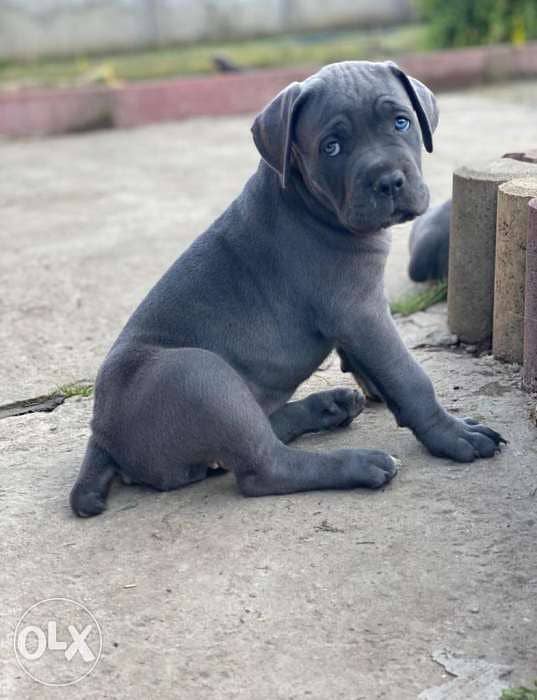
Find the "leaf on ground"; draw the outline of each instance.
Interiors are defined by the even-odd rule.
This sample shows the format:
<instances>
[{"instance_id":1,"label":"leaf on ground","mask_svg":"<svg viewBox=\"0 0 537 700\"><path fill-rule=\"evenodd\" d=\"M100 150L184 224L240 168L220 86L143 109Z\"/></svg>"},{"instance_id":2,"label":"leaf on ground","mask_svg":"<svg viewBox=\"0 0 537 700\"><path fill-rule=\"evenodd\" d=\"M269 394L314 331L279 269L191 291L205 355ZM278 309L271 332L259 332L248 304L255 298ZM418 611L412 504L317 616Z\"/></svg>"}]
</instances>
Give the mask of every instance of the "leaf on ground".
<instances>
[{"instance_id":1,"label":"leaf on ground","mask_svg":"<svg viewBox=\"0 0 537 700\"><path fill-rule=\"evenodd\" d=\"M469 700L473 699L486 700L499 700L501 692L509 688L505 678L512 673L512 667L490 663L480 658L474 658L453 652L448 649L438 649L433 651L432 656L434 661L444 667L447 672L456 678L442 685L424 690L418 695L418 700Z\"/></svg>"}]
</instances>

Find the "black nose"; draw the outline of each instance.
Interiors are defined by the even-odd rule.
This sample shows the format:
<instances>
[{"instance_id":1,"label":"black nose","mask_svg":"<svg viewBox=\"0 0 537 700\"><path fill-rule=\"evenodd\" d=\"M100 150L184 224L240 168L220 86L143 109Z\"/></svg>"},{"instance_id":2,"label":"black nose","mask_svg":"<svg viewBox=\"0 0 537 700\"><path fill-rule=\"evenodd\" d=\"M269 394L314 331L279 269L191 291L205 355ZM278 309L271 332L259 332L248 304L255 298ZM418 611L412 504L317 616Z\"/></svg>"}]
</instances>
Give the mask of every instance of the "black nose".
<instances>
[{"instance_id":1,"label":"black nose","mask_svg":"<svg viewBox=\"0 0 537 700\"><path fill-rule=\"evenodd\" d=\"M404 186L406 181L403 173L399 170L396 170L389 173L385 173L379 177L374 186L374 191L385 196L396 197Z\"/></svg>"}]
</instances>

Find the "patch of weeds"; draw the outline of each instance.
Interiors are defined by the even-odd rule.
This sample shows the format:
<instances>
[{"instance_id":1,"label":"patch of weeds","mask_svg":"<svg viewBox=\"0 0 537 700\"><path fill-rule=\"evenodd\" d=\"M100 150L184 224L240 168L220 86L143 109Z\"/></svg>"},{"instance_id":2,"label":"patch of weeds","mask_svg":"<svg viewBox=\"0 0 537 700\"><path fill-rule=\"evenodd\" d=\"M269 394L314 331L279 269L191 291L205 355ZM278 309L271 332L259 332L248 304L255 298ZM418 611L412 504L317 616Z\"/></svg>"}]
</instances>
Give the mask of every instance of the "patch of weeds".
<instances>
[{"instance_id":1,"label":"patch of weeds","mask_svg":"<svg viewBox=\"0 0 537 700\"><path fill-rule=\"evenodd\" d=\"M347 59L374 59L397 56L407 52L425 49L426 26L418 23L377 30L345 29L322 32L261 37L247 40L225 41L208 41L136 51L72 57L41 58L27 61L0 61L0 86L8 87L51 86L96 83L102 83L112 86L124 81L168 78L183 75L214 73L216 69L213 58L217 55L223 55L242 69L271 68L296 65L309 65L316 66Z\"/></svg>"},{"instance_id":2,"label":"patch of weeds","mask_svg":"<svg viewBox=\"0 0 537 700\"><path fill-rule=\"evenodd\" d=\"M435 304L446 301L447 297L447 281L441 281L430 285L424 290L407 296L399 300L392 302L390 306L392 314L399 314L407 316L417 312L422 311Z\"/></svg>"},{"instance_id":3,"label":"patch of weeds","mask_svg":"<svg viewBox=\"0 0 537 700\"><path fill-rule=\"evenodd\" d=\"M93 385L88 382L74 382L74 383L58 386L50 395L59 395L66 398L70 398L78 396L83 397L90 397L93 393Z\"/></svg>"},{"instance_id":4,"label":"patch of weeds","mask_svg":"<svg viewBox=\"0 0 537 700\"><path fill-rule=\"evenodd\" d=\"M502 693L500 700L537 700L537 679L534 683L535 689L529 689L525 687L522 687L504 690Z\"/></svg>"}]
</instances>

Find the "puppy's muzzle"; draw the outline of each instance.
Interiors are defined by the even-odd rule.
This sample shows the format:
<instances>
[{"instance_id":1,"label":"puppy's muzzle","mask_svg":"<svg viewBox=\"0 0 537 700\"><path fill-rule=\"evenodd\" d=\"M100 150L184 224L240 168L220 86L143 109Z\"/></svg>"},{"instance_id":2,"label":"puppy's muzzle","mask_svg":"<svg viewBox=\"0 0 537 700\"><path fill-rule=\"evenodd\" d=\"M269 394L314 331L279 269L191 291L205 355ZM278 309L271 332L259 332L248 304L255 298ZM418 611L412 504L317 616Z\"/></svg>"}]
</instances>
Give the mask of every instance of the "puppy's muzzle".
<instances>
[{"instance_id":1,"label":"puppy's muzzle","mask_svg":"<svg viewBox=\"0 0 537 700\"><path fill-rule=\"evenodd\" d=\"M377 178L373 184L373 190L375 194L385 197L389 197L395 200L402 192L406 184L406 180L405 176L401 170L395 170L383 173Z\"/></svg>"}]
</instances>

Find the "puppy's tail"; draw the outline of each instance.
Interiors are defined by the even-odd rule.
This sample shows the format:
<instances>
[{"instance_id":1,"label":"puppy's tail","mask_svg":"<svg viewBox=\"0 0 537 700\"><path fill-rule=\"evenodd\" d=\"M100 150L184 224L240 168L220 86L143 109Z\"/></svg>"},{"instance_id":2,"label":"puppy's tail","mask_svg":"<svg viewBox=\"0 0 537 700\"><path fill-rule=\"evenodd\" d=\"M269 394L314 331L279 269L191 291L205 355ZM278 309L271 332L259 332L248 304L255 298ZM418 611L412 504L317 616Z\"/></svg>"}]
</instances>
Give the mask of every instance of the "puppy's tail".
<instances>
[{"instance_id":1,"label":"puppy's tail","mask_svg":"<svg viewBox=\"0 0 537 700\"><path fill-rule=\"evenodd\" d=\"M106 501L111 481L117 473L117 466L108 453L95 442L94 438L90 437L84 459L76 482L72 489L70 496L70 505L75 514L81 517L88 517L100 514L106 507Z\"/></svg>"}]
</instances>

